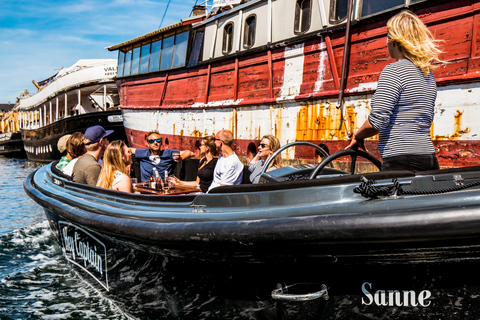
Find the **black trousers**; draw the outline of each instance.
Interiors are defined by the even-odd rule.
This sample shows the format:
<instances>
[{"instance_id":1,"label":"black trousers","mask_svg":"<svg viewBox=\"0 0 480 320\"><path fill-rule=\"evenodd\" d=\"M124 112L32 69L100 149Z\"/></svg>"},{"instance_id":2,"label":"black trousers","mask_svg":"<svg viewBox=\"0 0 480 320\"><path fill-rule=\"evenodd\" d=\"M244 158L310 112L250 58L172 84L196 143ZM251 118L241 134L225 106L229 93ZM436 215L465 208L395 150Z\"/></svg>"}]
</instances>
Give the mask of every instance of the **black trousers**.
<instances>
[{"instance_id":1,"label":"black trousers","mask_svg":"<svg viewBox=\"0 0 480 320\"><path fill-rule=\"evenodd\" d=\"M425 154L421 155L403 155L383 158L382 171L408 170L413 171L418 171L435 170L439 169L439 165L438 160L435 154Z\"/></svg>"}]
</instances>

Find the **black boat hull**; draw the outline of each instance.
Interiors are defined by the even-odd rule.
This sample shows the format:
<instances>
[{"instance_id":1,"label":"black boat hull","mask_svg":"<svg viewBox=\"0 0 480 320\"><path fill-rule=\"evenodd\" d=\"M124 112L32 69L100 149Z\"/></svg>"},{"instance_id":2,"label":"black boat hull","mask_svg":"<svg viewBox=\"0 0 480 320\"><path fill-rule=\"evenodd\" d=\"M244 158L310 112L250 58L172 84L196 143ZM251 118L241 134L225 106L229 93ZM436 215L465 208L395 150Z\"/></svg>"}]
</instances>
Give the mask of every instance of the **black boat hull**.
<instances>
[{"instance_id":1,"label":"black boat hull","mask_svg":"<svg viewBox=\"0 0 480 320\"><path fill-rule=\"evenodd\" d=\"M30 175L24 184L28 195L45 208L46 215L68 262L87 281L111 298L122 310L139 319L361 319L368 317L398 319L421 319L444 318L454 314L460 319L475 319L480 317L480 309L477 297L480 290L480 279L477 275L480 265L480 218L478 190L462 191L457 202L447 194L431 197L432 201L415 210L416 200L423 197L411 197L404 209L402 199L362 200L355 195L350 196L355 206L343 205L327 214L316 209L317 214L310 214L301 204L313 195L322 196L314 187L300 189L292 199L282 199L282 191L252 193L165 197L124 194L81 185L60 179L47 166ZM278 284L284 287L295 284L289 292L311 293L327 286L329 298L298 302L273 300L271 294ZM447 176L433 175L418 180L448 181ZM231 203L234 208L224 207L224 213L215 212L215 206L225 206L222 201ZM183 208L197 208L203 205L206 212L193 212ZM462 174L467 179L479 179L478 171L470 175ZM347 183L340 188L349 194L351 185ZM323 186L325 197L329 198L329 187ZM241 202L251 204L249 213ZM264 209L265 202L274 208ZM341 213L350 207L350 213ZM284 215L283 208L291 213Z\"/></svg>"},{"instance_id":2,"label":"black boat hull","mask_svg":"<svg viewBox=\"0 0 480 320\"><path fill-rule=\"evenodd\" d=\"M35 129L21 129L22 138L26 154L29 160L39 162L47 163L61 158L61 155L57 148L57 141L64 135L76 132L84 132L89 126L100 125L107 130L115 130L109 138L112 140L122 140L126 141L126 137L121 110L117 109L100 112L96 112L73 116L62 119L43 127Z\"/></svg>"},{"instance_id":3,"label":"black boat hull","mask_svg":"<svg viewBox=\"0 0 480 320\"><path fill-rule=\"evenodd\" d=\"M0 156L8 157L12 157L25 158L26 156L23 145L23 141L22 141L20 132L17 132L9 134L2 134L0 137Z\"/></svg>"}]
</instances>

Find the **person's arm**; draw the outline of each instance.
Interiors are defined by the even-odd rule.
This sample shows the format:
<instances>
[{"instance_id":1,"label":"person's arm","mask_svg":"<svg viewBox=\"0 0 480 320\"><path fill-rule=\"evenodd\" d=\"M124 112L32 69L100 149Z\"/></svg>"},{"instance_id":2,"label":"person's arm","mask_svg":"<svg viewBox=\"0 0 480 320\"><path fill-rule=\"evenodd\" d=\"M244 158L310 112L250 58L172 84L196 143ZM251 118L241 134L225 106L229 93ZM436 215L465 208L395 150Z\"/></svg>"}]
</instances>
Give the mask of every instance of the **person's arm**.
<instances>
[{"instance_id":1,"label":"person's arm","mask_svg":"<svg viewBox=\"0 0 480 320\"><path fill-rule=\"evenodd\" d=\"M257 153L253 159L249 162L249 166L252 165L258 161L259 161L260 157L260 152L257 152Z\"/></svg>"},{"instance_id":2,"label":"person's arm","mask_svg":"<svg viewBox=\"0 0 480 320\"><path fill-rule=\"evenodd\" d=\"M198 186L200 182L200 179L197 175L197 179L194 181L182 181L177 178L174 175L172 180L174 185L177 186L177 185L180 186L194 187Z\"/></svg>"},{"instance_id":3,"label":"person's arm","mask_svg":"<svg viewBox=\"0 0 480 320\"><path fill-rule=\"evenodd\" d=\"M374 136L387 127L390 121L394 108L398 101L403 90L399 76L399 72L393 64L389 64L383 69L380 75L377 85L377 89L371 100L372 111L370 113L367 119L360 128L354 135L349 145L344 149L355 149L360 148L366 151L364 143L364 139Z\"/></svg>"},{"instance_id":4,"label":"person's arm","mask_svg":"<svg viewBox=\"0 0 480 320\"><path fill-rule=\"evenodd\" d=\"M180 153L176 153L176 152L172 154L173 159L175 162L179 162L191 157L194 157L195 155L192 151L188 150L182 150L184 151L180 151Z\"/></svg>"},{"instance_id":5,"label":"person's arm","mask_svg":"<svg viewBox=\"0 0 480 320\"><path fill-rule=\"evenodd\" d=\"M360 148L366 151L367 151L364 144L364 139L375 135L379 132L374 128L373 127L368 119L367 119L359 130L354 134L350 143L345 149L345 150L352 149L356 149Z\"/></svg>"}]
</instances>

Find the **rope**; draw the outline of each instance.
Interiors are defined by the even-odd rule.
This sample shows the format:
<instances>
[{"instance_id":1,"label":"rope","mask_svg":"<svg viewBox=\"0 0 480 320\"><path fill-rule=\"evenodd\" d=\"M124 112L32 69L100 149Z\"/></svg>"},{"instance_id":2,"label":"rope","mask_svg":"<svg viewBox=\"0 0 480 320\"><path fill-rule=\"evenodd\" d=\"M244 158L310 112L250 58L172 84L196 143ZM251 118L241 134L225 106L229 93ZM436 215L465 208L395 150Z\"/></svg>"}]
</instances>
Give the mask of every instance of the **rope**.
<instances>
[{"instance_id":1,"label":"rope","mask_svg":"<svg viewBox=\"0 0 480 320\"><path fill-rule=\"evenodd\" d=\"M372 185L376 183L374 180L368 180L363 176L361 177L362 183L358 187L354 188L354 193L360 193L363 197L372 199L376 199L380 196L390 196L395 194L400 195L430 195L446 193L458 191L474 187L480 185L480 181L475 181L464 185L460 185L449 188L428 190L403 190L397 179L392 179L394 186L392 187L376 187Z\"/></svg>"},{"instance_id":2,"label":"rope","mask_svg":"<svg viewBox=\"0 0 480 320\"><path fill-rule=\"evenodd\" d=\"M166 7L165 11L160 24L159 26L159 30L160 29L162 25L166 14L171 1L172 0L169 0Z\"/></svg>"}]
</instances>

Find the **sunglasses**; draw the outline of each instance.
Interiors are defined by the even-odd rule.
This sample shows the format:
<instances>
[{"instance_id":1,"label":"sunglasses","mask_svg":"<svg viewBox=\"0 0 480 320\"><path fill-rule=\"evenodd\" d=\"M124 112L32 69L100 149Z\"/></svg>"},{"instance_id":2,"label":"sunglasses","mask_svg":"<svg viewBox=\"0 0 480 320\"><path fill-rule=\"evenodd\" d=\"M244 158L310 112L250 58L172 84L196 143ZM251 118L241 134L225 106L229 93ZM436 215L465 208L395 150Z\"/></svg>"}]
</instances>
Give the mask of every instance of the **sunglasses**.
<instances>
[{"instance_id":1,"label":"sunglasses","mask_svg":"<svg viewBox=\"0 0 480 320\"><path fill-rule=\"evenodd\" d=\"M160 143L162 142L162 138L158 138L160 139L151 139L146 141L150 144L151 144L155 142Z\"/></svg>"},{"instance_id":2,"label":"sunglasses","mask_svg":"<svg viewBox=\"0 0 480 320\"><path fill-rule=\"evenodd\" d=\"M263 148L269 148L269 145L262 143L260 143L259 146Z\"/></svg>"},{"instance_id":3,"label":"sunglasses","mask_svg":"<svg viewBox=\"0 0 480 320\"><path fill-rule=\"evenodd\" d=\"M225 144L224 140L216 138L215 137L215 141L220 141Z\"/></svg>"}]
</instances>

